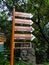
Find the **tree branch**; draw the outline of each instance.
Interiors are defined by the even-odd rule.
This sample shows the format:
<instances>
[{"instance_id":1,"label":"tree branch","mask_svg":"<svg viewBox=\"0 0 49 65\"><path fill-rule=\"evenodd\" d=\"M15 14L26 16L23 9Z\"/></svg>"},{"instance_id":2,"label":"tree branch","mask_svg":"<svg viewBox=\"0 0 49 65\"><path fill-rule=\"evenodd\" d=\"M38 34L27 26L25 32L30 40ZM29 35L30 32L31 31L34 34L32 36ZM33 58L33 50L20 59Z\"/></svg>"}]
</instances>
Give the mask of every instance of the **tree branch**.
<instances>
[{"instance_id":1,"label":"tree branch","mask_svg":"<svg viewBox=\"0 0 49 65\"><path fill-rule=\"evenodd\" d=\"M47 42L48 44L49 42L46 37L45 34L44 34L42 29L40 25L40 17L39 10L37 8L38 13L37 17L38 15L38 24L40 31L43 36L43 37Z\"/></svg>"}]
</instances>

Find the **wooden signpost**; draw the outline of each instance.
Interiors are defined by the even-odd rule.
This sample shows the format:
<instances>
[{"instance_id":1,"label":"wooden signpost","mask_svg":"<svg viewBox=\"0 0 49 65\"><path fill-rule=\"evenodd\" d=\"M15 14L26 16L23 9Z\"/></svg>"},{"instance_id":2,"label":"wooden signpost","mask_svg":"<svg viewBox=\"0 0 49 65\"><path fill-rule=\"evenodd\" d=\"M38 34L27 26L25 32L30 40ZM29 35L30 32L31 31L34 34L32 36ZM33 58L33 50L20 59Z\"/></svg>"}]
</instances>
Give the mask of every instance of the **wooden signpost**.
<instances>
[{"instance_id":1,"label":"wooden signpost","mask_svg":"<svg viewBox=\"0 0 49 65\"><path fill-rule=\"evenodd\" d=\"M34 31L34 27L33 29L30 25L34 24L33 23L33 21L28 19L28 18L32 18L33 16L33 15L29 13L17 12L15 11L15 7L13 10L13 15L12 28L12 34L11 47L11 54L10 65L14 65L14 48L17 49L25 49L32 48L32 43L28 42L23 43L25 42L16 42L16 44L18 44L22 46L23 47L19 47L19 46L15 48L15 40L30 40L31 41L36 37L32 34L30 33ZM23 34L17 33L19 34L15 33L15 31L18 32L29 32L29 34L27 33L28 34ZM19 26L14 24L21 24ZM29 25L30 26L25 26L25 25ZM18 17L20 18L15 18ZM24 25L24 26L23 27L23 25ZM29 45L28 46L28 44L29 44Z\"/></svg>"}]
</instances>

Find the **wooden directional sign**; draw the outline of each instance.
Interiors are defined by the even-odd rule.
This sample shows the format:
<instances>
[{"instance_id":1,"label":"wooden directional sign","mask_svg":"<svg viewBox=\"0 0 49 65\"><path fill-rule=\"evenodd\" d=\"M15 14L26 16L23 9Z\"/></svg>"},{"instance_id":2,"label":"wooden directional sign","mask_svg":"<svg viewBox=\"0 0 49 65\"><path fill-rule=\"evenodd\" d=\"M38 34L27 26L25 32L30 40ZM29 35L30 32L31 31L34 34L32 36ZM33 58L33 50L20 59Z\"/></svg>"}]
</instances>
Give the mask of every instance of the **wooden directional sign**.
<instances>
[{"instance_id":1,"label":"wooden directional sign","mask_svg":"<svg viewBox=\"0 0 49 65\"><path fill-rule=\"evenodd\" d=\"M21 49L28 48L32 48L32 43L30 42L16 42L15 45L16 49Z\"/></svg>"},{"instance_id":2,"label":"wooden directional sign","mask_svg":"<svg viewBox=\"0 0 49 65\"><path fill-rule=\"evenodd\" d=\"M4 35L5 34L0 32L0 35Z\"/></svg>"},{"instance_id":3,"label":"wooden directional sign","mask_svg":"<svg viewBox=\"0 0 49 65\"><path fill-rule=\"evenodd\" d=\"M33 32L34 31L34 27L33 29L30 25L30 27L26 26L28 27L22 26L15 26L14 30L17 31L22 31L29 32Z\"/></svg>"},{"instance_id":4,"label":"wooden directional sign","mask_svg":"<svg viewBox=\"0 0 49 65\"><path fill-rule=\"evenodd\" d=\"M0 37L0 42L6 42L6 37L2 37L4 36Z\"/></svg>"},{"instance_id":5,"label":"wooden directional sign","mask_svg":"<svg viewBox=\"0 0 49 65\"><path fill-rule=\"evenodd\" d=\"M6 37L3 35L5 34L0 32L0 52L3 52L4 50L4 42L6 42Z\"/></svg>"},{"instance_id":6,"label":"wooden directional sign","mask_svg":"<svg viewBox=\"0 0 49 65\"><path fill-rule=\"evenodd\" d=\"M0 38L0 42L6 42L6 38Z\"/></svg>"},{"instance_id":7,"label":"wooden directional sign","mask_svg":"<svg viewBox=\"0 0 49 65\"><path fill-rule=\"evenodd\" d=\"M20 40L31 40L32 41L35 37L31 34L15 34L14 37L15 39Z\"/></svg>"},{"instance_id":8,"label":"wooden directional sign","mask_svg":"<svg viewBox=\"0 0 49 65\"><path fill-rule=\"evenodd\" d=\"M21 24L32 25L33 23L33 21L32 20L20 19L15 19L15 23L17 24Z\"/></svg>"},{"instance_id":9,"label":"wooden directional sign","mask_svg":"<svg viewBox=\"0 0 49 65\"><path fill-rule=\"evenodd\" d=\"M28 18L32 18L34 16L30 13L26 13L20 12L15 12L15 16L20 17Z\"/></svg>"},{"instance_id":10,"label":"wooden directional sign","mask_svg":"<svg viewBox=\"0 0 49 65\"><path fill-rule=\"evenodd\" d=\"M0 42L6 42L6 36L5 38L4 33L0 33Z\"/></svg>"}]
</instances>

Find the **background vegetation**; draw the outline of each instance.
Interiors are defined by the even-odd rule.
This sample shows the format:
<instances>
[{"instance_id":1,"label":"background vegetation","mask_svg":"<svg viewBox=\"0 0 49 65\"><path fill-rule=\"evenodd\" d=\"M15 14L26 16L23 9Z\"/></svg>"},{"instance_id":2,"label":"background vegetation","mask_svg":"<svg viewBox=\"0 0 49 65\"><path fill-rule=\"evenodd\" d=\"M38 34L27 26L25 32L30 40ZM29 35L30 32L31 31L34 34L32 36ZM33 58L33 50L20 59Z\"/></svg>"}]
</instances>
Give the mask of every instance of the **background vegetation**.
<instances>
[{"instance_id":1,"label":"background vegetation","mask_svg":"<svg viewBox=\"0 0 49 65\"><path fill-rule=\"evenodd\" d=\"M32 19L33 22L34 20L34 24L32 25L35 29L35 31L33 33L36 37L33 42L34 42L35 46L36 60L37 63L49 62L49 0L26 0L28 1L24 0L20 1L22 0L0 0L0 9L1 7L0 14L0 31L4 33L5 33L5 34L7 38L7 41L6 44L7 42L8 44L5 45L7 46L5 47L8 47L8 45L9 44L10 45L9 42L10 44L11 31L12 21L9 21L8 18L12 16L13 5L14 5L17 11L25 12L32 13L34 15Z\"/></svg>"}]
</instances>

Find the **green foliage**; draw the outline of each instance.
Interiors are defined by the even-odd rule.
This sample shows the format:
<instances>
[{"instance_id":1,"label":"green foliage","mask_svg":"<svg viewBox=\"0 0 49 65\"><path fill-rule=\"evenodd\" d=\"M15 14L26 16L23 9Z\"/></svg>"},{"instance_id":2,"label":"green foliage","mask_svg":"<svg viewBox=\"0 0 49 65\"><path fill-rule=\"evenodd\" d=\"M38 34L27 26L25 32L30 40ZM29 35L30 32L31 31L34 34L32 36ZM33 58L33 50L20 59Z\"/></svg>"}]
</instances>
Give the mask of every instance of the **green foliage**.
<instances>
[{"instance_id":1,"label":"green foliage","mask_svg":"<svg viewBox=\"0 0 49 65\"><path fill-rule=\"evenodd\" d=\"M16 65L26 65L20 61L17 63L14 64Z\"/></svg>"},{"instance_id":2,"label":"green foliage","mask_svg":"<svg viewBox=\"0 0 49 65\"><path fill-rule=\"evenodd\" d=\"M49 63L46 62L42 65L49 65Z\"/></svg>"},{"instance_id":3,"label":"green foliage","mask_svg":"<svg viewBox=\"0 0 49 65\"><path fill-rule=\"evenodd\" d=\"M0 65L9 65L9 61L4 57L4 53L2 53L4 52L0 53Z\"/></svg>"},{"instance_id":4,"label":"green foliage","mask_svg":"<svg viewBox=\"0 0 49 65\"><path fill-rule=\"evenodd\" d=\"M49 29L49 26L48 29L45 26L48 22L49 21L49 0L28 0L28 3L23 5L22 2L19 2L19 0L14 0L14 4L17 11L28 12L28 13L32 13L34 16L32 19L34 21L34 24L32 25L35 28L35 31L32 34L34 34L36 37L36 39L33 42L35 43L35 50L37 52L36 54L37 55L37 58L38 58L38 55L37 54L39 54L40 55L40 53L43 61L43 62L45 62L47 58L47 53L46 52L47 52L47 50L49 47L48 46L49 46L49 43L48 42L49 41L49 35L48 34L49 32L46 31ZM12 24L12 21L7 21L7 17L4 11L3 12L1 12L2 16L0 16L0 30L1 32L4 32L7 37L7 39L9 44L9 41L11 36L11 28L12 28L12 25L11 25ZM12 10L13 10L13 1L12 0L6 0L6 1L4 1L4 3L7 7L9 9L9 14L12 14ZM38 59L38 61L41 59ZM45 35L43 36L43 34ZM40 17L40 20L39 20ZM44 33L42 34L42 33ZM46 32L46 33L45 32ZM48 40L48 41L47 41Z\"/></svg>"}]
</instances>

